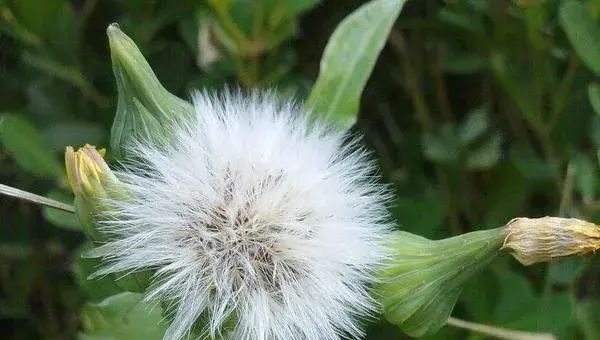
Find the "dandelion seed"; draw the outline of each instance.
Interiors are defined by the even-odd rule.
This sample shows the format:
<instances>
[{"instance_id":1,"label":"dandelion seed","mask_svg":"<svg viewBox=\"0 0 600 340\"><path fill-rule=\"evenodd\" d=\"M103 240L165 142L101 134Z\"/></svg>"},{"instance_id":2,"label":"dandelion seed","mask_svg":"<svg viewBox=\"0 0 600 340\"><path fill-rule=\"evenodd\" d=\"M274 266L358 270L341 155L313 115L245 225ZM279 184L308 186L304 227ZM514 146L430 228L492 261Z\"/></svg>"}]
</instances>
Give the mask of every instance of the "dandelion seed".
<instances>
[{"instance_id":1,"label":"dandelion seed","mask_svg":"<svg viewBox=\"0 0 600 340\"><path fill-rule=\"evenodd\" d=\"M127 146L134 159L115 173L128 199L107 199L106 212L98 223L109 240L95 250L94 255L104 258L106 265L97 274L137 272L150 269L155 270L155 279L146 299L173 305L172 322L166 334L165 339L180 339L199 326L212 337L226 336L241 340L260 339L289 340L338 339L344 336L357 338L363 335L360 319L378 309L367 289L385 254L383 243L388 234L386 209L387 191L378 183L367 153L354 141L347 142L345 133L320 122L311 121L303 110L290 103L278 103L272 94L254 94L250 96L228 93L218 97L199 93L194 96L195 115L189 122L176 124L174 137L164 137L160 146L140 139Z\"/></svg>"}]
</instances>

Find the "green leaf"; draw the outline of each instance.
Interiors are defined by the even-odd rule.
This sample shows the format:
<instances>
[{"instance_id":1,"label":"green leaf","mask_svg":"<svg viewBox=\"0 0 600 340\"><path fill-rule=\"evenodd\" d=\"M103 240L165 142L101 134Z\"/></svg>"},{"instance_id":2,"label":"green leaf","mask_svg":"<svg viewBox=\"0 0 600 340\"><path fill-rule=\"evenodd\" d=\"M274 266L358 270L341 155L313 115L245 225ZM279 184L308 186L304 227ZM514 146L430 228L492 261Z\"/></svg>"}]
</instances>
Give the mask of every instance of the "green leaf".
<instances>
[{"instance_id":1,"label":"green leaf","mask_svg":"<svg viewBox=\"0 0 600 340\"><path fill-rule=\"evenodd\" d=\"M600 84L596 83L591 83L588 87L588 98L596 114L600 115Z\"/></svg>"},{"instance_id":2,"label":"green leaf","mask_svg":"<svg viewBox=\"0 0 600 340\"><path fill-rule=\"evenodd\" d=\"M166 330L166 326L162 319L160 307L142 301L143 295L129 292L125 292L110 297L96 304L90 303L86 304L83 308L80 317L84 331L82 335L82 339L111 339L118 340L122 339L137 340L161 340Z\"/></svg>"},{"instance_id":3,"label":"green leaf","mask_svg":"<svg viewBox=\"0 0 600 340\"><path fill-rule=\"evenodd\" d=\"M466 162L467 169L472 170L486 170L496 165L501 158L501 147L503 139L501 135L498 133L491 136L480 146L475 150L469 151Z\"/></svg>"},{"instance_id":4,"label":"green leaf","mask_svg":"<svg viewBox=\"0 0 600 340\"><path fill-rule=\"evenodd\" d=\"M324 51L320 66L320 72L306 105L313 110L316 114L335 118L342 127L349 128L355 123L361 95L378 57L386 41L390 31L406 0L375 0L363 5L343 20L333 33Z\"/></svg>"},{"instance_id":5,"label":"green leaf","mask_svg":"<svg viewBox=\"0 0 600 340\"><path fill-rule=\"evenodd\" d=\"M62 165L51 151L48 143L33 125L24 118L13 114L8 114L0 116L0 140L3 144L5 148L9 151L21 168L39 176L54 179L60 179L64 178L64 170Z\"/></svg>"},{"instance_id":6,"label":"green leaf","mask_svg":"<svg viewBox=\"0 0 600 340\"><path fill-rule=\"evenodd\" d=\"M42 209L43 215L47 221L58 227L71 230L82 231L82 227L77 217L74 213L67 212L53 208L45 206ZM45 196L47 197L64 203L73 204L73 197L66 194L57 190L53 190Z\"/></svg>"},{"instance_id":7,"label":"green leaf","mask_svg":"<svg viewBox=\"0 0 600 340\"><path fill-rule=\"evenodd\" d=\"M572 0L564 0L561 5L559 11L559 21L561 26L565 32L571 44L585 65L593 71L596 75L600 75L600 28L594 18L593 18L583 2Z\"/></svg>"}]
</instances>

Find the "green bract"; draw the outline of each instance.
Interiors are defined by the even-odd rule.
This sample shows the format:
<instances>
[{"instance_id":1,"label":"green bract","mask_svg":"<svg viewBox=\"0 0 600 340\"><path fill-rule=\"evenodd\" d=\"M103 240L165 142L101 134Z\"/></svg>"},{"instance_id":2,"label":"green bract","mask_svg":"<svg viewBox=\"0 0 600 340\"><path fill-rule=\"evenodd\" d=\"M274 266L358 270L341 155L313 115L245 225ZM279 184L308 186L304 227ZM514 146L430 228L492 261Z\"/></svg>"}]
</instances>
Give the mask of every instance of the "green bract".
<instances>
[{"instance_id":1,"label":"green bract","mask_svg":"<svg viewBox=\"0 0 600 340\"><path fill-rule=\"evenodd\" d=\"M159 81L137 46L127 35L122 32L117 24L111 24L107 30L110 45L112 64L118 90L118 98L116 115L111 130L110 143L113 151L118 155L122 155L124 146L134 137L141 138L160 143L155 137L158 130L161 136L167 135L173 124L182 119L192 114L193 108L191 104L177 97L166 90Z\"/></svg>"},{"instance_id":2,"label":"green bract","mask_svg":"<svg viewBox=\"0 0 600 340\"><path fill-rule=\"evenodd\" d=\"M435 241L399 230L391 241L392 250L389 263L381 274L383 282L379 287L386 320L397 325L408 335L418 337L434 333L446 324L465 282L484 268L498 255L506 234L503 228L473 232L446 239Z\"/></svg>"}]
</instances>

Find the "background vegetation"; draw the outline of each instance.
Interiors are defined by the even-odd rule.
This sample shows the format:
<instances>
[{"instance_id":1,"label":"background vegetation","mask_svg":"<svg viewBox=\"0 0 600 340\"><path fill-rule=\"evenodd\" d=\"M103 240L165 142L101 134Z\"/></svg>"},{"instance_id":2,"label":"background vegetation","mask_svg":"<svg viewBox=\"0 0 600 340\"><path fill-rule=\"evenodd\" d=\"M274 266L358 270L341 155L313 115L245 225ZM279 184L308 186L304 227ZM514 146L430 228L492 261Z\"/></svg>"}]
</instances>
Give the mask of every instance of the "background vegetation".
<instances>
[{"instance_id":1,"label":"background vegetation","mask_svg":"<svg viewBox=\"0 0 600 340\"><path fill-rule=\"evenodd\" d=\"M600 143L600 34L600 1L489 0L441 1L425 0L406 3L362 95L356 130L365 134L367 144L374 150L385 176L398 193L392 213L402 229L434 239L475 230L501 226L514 217L569 216L600 222L598 147ZM276 87L284 95L305 99L319 72L319 60L335 25L365 1L271 0L148 1L140 0L0 0L0 182L68 202L72 200L65 180L62 156L65 146L87 143L105 147L116 108L116 91L105 28L115 21L134 39L167 89L185 99L193 88L219 89L229 84L247 87ZM78 257L86 241L74 216L0 196L0 328L5 339L70 339L84 330L90 340L110 328L124 339L153 339L160 332L159 315L116 307L91 305L116 291L110 282L84 281L92 265ZM548 264L523 267L507 256L496 260L489 270L470 281L453 314L468 320L522 330L551 332L564 339L600 339L600 257L584 259L572 258ZM381 321L370 326L368 339L402 339L398 329ZM476 339L480 337L447 327L432 339ZM127 315L110 314L111 308Z\"/></svg>"}]
</instances>

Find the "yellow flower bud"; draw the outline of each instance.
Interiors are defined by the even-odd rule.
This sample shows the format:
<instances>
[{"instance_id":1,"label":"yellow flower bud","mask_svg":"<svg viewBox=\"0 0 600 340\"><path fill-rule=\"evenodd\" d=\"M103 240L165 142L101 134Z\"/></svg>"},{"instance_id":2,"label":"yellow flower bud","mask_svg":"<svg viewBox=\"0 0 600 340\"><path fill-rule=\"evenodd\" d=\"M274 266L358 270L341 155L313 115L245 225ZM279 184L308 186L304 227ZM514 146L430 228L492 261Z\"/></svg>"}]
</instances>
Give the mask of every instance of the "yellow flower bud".
<instances>
[{"instance_id":1,"label":"yellow flower bud","mask_svg":"<svg viewBox=\"0 0 600 340\"><path fill-rule=\"evenodd\" d=\"M508 250L516 259L524 265L529 265L539 262L546 262L558 257L573 255L583 255L594 252L600 248L600 227L592 223L573 218L544 217L542 218L516 218L510 221L506 226L507 235L504 241L503 248Z\"/></svg>"},{"instance_id":2,"label":"yellow flower bud","mask_svg":"<svg viewBox=\"0 0 600 340\"><path fill-rule=\"evenodd\" d=\"M104 188L109 180L114 180L114 176L103 158L105 154L105 149L96 150L95 146L87 144L76 151L70 146L66 148L65 157L65 162L68 182L75 195L81 197L88 199L104 195Z\"/></svg>"}]
</instances>

